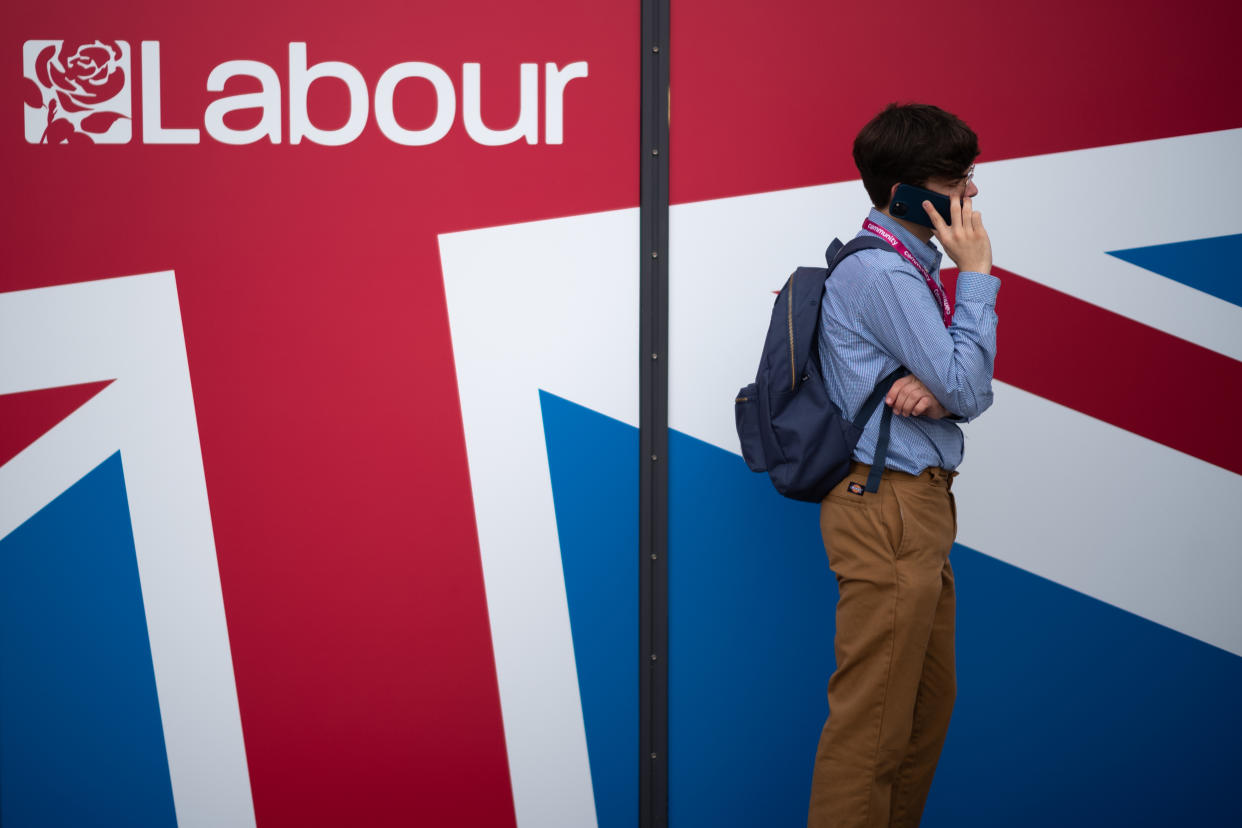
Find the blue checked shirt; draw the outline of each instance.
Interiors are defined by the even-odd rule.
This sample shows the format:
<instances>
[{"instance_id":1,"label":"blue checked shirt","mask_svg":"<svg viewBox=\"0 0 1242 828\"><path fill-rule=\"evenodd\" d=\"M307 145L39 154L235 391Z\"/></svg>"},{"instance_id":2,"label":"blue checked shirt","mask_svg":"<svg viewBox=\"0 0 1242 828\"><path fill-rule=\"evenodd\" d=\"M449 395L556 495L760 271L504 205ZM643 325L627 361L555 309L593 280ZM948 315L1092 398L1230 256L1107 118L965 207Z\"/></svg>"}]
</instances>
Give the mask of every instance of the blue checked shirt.
<instances>
[{"instance_id":1,"label":"blue checked shirt","mask_svg":"<svg viewBox=\"0 0 1242 828\"><path fill-rule=\"evenodd\" d=\"M920 273L893 249L866 249L844 260L827 280L820 316L819 351L829 397L852 419L880 380L903 365L954 415L963 420L974 419L991 405L997 319L994 306L1001 281L992 275L966 271L959 274L951 327L944 327L939 306ZM886 467L916 474L931 466L954 470L963 458L963 431L950 419L893 416ZM924 243L891 218L873 209L868 217L900 239L939 283L942 254L933 244ZM854 453L854 460L869 464L873 461L881 414L886 406L882 403L868 422Z\"/></svg>"}]
</instances>

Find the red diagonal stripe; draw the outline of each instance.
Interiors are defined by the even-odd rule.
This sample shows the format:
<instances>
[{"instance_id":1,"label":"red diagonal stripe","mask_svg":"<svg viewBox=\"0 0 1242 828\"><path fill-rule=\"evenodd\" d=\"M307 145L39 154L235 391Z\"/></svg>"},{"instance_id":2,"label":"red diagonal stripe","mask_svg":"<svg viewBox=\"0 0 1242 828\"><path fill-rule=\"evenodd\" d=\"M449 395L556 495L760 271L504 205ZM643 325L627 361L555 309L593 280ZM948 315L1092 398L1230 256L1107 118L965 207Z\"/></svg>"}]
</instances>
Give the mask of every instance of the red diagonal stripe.
<instances>
[{"instance_id":1,"label":"red diagonal stripe","mask_svg":"<svg viewBox=\"0 0 1242 828\"><path fill-rule=\"evenodd\" d=\"M113 380L94 382L0 395L0 457L0 465L3 465L110 384Z\"/></svg>"},{"instance_id":2,"label":"red diagonal stripe","mask_svg":"<svg viewBox=\"0 0 1242 828\"><path fill-rule=\"evenodd\" d=\"M1242 442L1234 433L1242 402L1242 362L999 268L993 268L1003 284L998 301L999 341L995 378L1226 469L1242 475ZM946 285L955 286L957 271L944 271Z\"/></svg>"}]
</instances>

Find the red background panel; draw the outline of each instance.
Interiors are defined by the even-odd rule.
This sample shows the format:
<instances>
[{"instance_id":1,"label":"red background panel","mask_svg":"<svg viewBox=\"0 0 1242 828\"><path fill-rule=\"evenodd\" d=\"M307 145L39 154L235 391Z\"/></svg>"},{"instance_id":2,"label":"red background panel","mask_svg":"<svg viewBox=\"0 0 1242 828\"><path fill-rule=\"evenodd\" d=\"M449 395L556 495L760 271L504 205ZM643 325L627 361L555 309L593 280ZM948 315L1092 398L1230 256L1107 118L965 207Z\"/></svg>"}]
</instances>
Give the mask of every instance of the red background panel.
<instances>
[{"instance_id":1,"label":"red background panel","mask_svg":"<svg viewBox=\"0 0 1242 828\"><path fill-rule=\"evenodd\" d=\"M638 4L514 3L482 0L458 4L222 2L208 8L165 4L7 4L2 15L0 98L9 102L0 130L6 205L0 248L4 291L168 269L176 271L255 805L260 825L506 825L514 818L436 239L440 232L637 205ZM138 78L142 39L161 43L164 127L202 127L209 70L225 60L252 59L272 65L282 82L284 143L226 147L203 133L196 146L143 146L138 82L134 82L134 141L116 146L33 146L22 137L20 56L25 39L127 39ZM288 143L288 43L306 41L309 63L340 60L359 68L372 92L382 71L403 60L435 63L455 79L458 119L448 137L428 147L396 146L379 132L372 112L362 137L342 148ZM590 75L565 90L565 144L482 147L469 140L461 123L461 63L482 63L483 120L498 129L517 119L519 63L588 61ZM311 87L310 116L322 128L345 122L344 85L326 80ZM412 127L431 114L425 86L413 81L397 93L398 120ZM227 94L249 91L246 81L233 81Z\"/></svg>"},{"instance_id":2,"label":"red background panel","mask_svg":"<svg viewBox=\"0 0 1242 828\"><path fill-rule=\"evenodd\" d=\"M1065 0L1031 3L1002 3L974 0L957 3L751 3L744 0L673 0L672 5L672 52L671 197L677 203L855 179L850 146L860 127L889 102L927 101L957 113L980 134L982 162L1242 126L1235 39L1242 20L1242 6L1232 0L1192 0L1185 2L1094 3Z\"/></svg>"}]
</instances>

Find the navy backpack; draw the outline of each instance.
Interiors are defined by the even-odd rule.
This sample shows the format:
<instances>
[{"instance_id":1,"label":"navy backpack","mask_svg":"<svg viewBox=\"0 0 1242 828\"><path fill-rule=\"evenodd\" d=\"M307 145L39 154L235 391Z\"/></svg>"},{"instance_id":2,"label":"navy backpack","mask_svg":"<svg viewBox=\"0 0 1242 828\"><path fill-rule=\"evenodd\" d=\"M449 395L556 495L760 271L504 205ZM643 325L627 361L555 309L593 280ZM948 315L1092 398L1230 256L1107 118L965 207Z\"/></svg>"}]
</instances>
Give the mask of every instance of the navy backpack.
<instances>
[{"instance_id":1,"label":"navy backpack","mask_svg":"<svg viewBox=\"0 0 1242 828\"><path fill-rule=\"evenodd\" d=\"M776 298L755 381L739 390L735 404L736 425L744 458L752 472L767 472L780 494L802 501L818 502L850 472L852 454L864 427L895 381L908 372L901 367L880 381L853 421L845 419L839 408L829 399L823 378L818 348L821 304L827 278L844 259L861 249L892 249L884 240L867 234L844 245L836 238L826 252L828 268L800 267L790 277ZM884 407L875 456L865 491L876 492L887 452L892 409Z\"/></svg>"}]
</instances>

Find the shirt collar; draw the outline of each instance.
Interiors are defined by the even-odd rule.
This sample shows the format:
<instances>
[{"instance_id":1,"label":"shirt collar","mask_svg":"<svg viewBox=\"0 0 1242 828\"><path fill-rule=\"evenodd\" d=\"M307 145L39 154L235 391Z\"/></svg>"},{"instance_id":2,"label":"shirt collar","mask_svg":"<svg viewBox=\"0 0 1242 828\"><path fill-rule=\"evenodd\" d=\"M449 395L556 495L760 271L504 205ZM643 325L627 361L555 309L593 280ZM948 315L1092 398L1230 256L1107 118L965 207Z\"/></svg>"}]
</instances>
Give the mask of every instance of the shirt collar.
<instances>
[{"instance_id":1,"label":"shirt collar","mask_svg":"<svg viewBox=\"0 0 1242 828\"><path fill-rule=\"evenodd\" d=\"M933 243L924 242L915 236L897 221L872 207L869 214L868 218L895 235L931 273L936 274L942 259L942 253Z\"/></svg>"}]
</instances>

